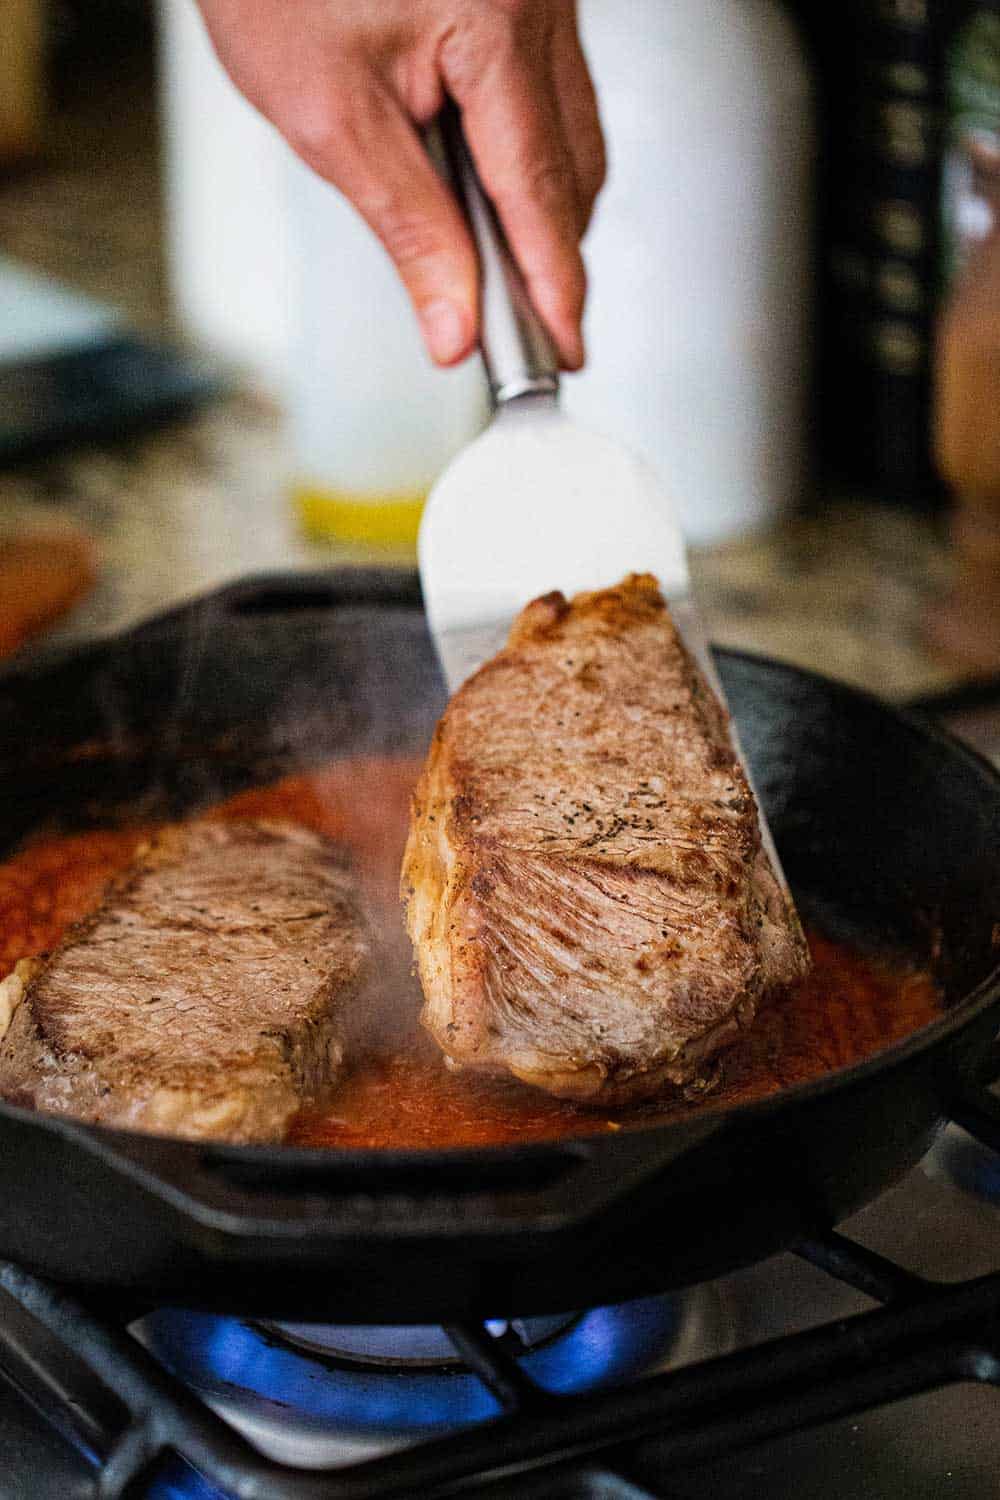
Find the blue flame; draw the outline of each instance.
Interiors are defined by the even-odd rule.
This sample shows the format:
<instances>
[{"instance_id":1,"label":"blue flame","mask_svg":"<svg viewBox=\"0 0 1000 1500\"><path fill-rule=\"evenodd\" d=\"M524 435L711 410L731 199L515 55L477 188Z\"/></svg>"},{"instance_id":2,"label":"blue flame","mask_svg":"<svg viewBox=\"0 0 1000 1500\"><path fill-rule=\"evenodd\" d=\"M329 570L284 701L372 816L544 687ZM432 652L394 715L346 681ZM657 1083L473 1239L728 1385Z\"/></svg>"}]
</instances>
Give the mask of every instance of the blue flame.
<instances>
[{"instance_id":1,"label":"blue flame","mask_svg":"<svg viewBox=\"0 0 1000 1500\"><path fill-rule=\"evenodd\" d=\"M229 1500L224 1492L212 1485L200 1475L181 1462L176 1460L146 1489L145 1500Z\"/></svg>"},{"instance_id":2,"label":"blue flame","mask_svg":"<svg viewBox=\"0 0 1000 1500\"><path fill-rule=\"evenodd\" d=\"M461 1369L336 1367L273 1341L268 1335L238 1320L201 1313L166 1309L149 1316L145 1326L154 1349L169 1367L204 1393L232 1397L238 1391L255 1407L278 1406L297 1421L324 1429L356 1434L410 1434L479 1422L499 1414L499 1404L477 1377ZM650 1298L584 1313L565 1333L522 1357L523 1368L540 1386L554 1393L572 1393L622 1381L651 1366L675 1338L679 1319L678 1304L666 1298Z\"/></svg>"}]
</instances>

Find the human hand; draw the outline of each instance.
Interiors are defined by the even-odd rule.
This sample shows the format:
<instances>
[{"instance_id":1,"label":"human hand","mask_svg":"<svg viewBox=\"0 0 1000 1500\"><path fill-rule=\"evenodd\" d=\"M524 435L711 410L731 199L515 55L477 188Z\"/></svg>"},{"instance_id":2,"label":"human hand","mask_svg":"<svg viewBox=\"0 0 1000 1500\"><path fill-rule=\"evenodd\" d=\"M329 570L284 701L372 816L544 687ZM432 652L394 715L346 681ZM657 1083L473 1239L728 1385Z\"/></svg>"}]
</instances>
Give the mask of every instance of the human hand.
<instances>
[{"instance_id":1,"label":"human hand","mask_svg":"<svg viewBox=\"0 0 1000 1500\"><path fill-rule=\"evenodd\" d=\"M216 51L236 84L309 165L351 199L386 247L413 301L430 354L442 366L457 363L473 349L478 329L477 266L474 248L457 201L430 162L419 133L450 96L461 110L465 134L484 187L493 200L536 307L552 336L565 368L578 369L584 358L580 328L585 292L585 275L579 245L604 176L604 149L594 92L577 35L574 0L233 0L198 0Z\"/></svg>"}]
</instances>

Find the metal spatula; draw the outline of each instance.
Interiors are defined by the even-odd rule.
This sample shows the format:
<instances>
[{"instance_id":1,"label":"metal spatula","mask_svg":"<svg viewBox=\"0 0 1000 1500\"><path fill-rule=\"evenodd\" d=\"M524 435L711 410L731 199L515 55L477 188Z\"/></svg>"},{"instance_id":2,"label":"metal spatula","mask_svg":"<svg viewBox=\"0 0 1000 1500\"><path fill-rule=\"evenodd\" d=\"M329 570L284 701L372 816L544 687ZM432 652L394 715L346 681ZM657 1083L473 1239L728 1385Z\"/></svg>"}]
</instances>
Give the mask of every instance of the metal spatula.
<instances>
[{"instance_id":1,"label":"metal spatula","mask_svg":"<svg viewBox=\"0 0 1000 1500\"><path fill-rule=\"evenodd\" d=\"M426 613L450 691L454 693L474 670L503 646L514 616L536 596L559 588L566 595L613 585L631 572L655 573L683 640L719 699L725 702L702 621L691 595L685 547L674 509L650 468L618 443L575 424L558 408L559 364L553 345L530 301L522 277L495 214L479 182L456 112L443 113L430 148L445 163L468 217L481 263L481 348L496 411L489 428L453 460L430 492L419 534L419 566ZM770 832L761 812L762 841L779 878L785 882ZM734 748L747 768L734 732Z\"/></svg>"}]
</instances>

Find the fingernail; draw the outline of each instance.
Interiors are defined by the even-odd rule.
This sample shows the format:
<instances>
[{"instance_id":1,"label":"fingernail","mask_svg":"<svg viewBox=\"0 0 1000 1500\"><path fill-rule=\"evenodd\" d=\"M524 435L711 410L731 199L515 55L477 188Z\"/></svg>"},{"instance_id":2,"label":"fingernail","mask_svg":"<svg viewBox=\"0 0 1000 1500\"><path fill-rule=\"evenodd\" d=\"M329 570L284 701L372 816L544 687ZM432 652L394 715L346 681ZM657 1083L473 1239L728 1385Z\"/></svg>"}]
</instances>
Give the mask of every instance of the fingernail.
<instances>
[{"instance_id":1,"label":"fingernail","mask_svg":"<svg viewBox=\"0 0 1000 1500\"><path fill-rule=\"evenodd\" d=\"M420 319L425 338L435 359L442 362L448 362L457 358L465 351L467 340L465 321L461 309L453 302L443 299L430 302L421 309Z\"/></svg>"}]
</instances>

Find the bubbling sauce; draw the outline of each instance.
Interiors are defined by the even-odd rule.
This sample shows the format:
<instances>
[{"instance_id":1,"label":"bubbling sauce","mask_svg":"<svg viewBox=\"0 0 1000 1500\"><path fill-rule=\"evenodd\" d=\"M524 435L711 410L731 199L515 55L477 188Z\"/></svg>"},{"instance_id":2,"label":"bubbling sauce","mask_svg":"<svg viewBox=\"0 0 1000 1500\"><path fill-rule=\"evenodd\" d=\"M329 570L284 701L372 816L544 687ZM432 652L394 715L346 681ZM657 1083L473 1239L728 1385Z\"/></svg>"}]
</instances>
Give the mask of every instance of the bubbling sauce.
<instances>
[{"instance_id":1,"label":"bubbling sauce","mask_svg":"<svg viewBox=\"0 0 1000 1500\"><path fill-rule=\"evenodd\" d=\"M614 1114L561 1101L512 1080L451 1071L419 1023L420 995L398 897L398 876L407 829L409 795L421 766L416 760L373 757L343 761L240 794L211 809L207 816L284 818L325 834L349 848L375 933L375 977L355 1008L347 1048L349 1067L328 1099L303 1108L293 1125L290 1143L335 1148L422 1148L521 1142L628 1128L759 1098L853 1063L898 1041L940 1015L940 999L930 975L896 963L875 960L814 932L808 934L815 967L804 982L759 1015L753 1026L721 1059L717 1087L693 1100L677 1095ZM41 838L0 866L0 979L22 958L50 950L68 927L96 905L109 878L124 868L153 829L147 826Z\"/></svg>"}]
</instances>

